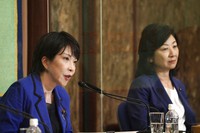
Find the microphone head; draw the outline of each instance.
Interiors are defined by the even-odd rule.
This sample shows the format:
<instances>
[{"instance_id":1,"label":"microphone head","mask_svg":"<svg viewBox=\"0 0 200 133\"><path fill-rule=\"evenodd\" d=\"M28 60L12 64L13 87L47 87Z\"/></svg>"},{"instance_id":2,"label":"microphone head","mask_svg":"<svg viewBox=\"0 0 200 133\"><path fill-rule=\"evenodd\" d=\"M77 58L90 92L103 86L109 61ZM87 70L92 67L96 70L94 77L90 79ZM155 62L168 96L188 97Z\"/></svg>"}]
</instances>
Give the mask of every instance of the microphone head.
<instances>
[{"instance_id":1,"label":"microphone head","mask_svg":"<svg viewBox=\"0 0 200 133\"><path fill-rule=\"evenodd\" d=\"M101 93L102 92L101 89L100 89L95 86L85 82L81 81L79 81L78 84L80 87L85 88L91 91L96 91L94 92Z\"/></svg>"},{"instance_id":2,"label":"microphone head","mask_svg":"<svg viewBox=\"0 0 200 133\"><path fill-rule=\"evenodd\" d=\"M85 87L86 84L82 81L79 81L78 84L80 87Z\"/></svg>"}]
</instances>

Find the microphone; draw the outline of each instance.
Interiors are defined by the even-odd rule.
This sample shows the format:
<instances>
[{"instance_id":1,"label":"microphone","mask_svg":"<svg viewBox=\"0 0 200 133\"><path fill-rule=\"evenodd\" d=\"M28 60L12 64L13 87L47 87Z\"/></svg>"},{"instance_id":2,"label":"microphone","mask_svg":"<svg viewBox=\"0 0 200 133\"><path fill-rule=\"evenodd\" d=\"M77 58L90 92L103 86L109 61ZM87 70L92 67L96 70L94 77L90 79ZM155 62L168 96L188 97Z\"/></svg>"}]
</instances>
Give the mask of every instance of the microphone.
<instances>
[{"instance_id":1,"label":"microphone","mask_svg":"<svg viewBox=\"0 0 200 133\"><path fill-rule=\"evenodd\" d=\"M139 99L128 97L126 97L118 95L112 94L105 92L104 91L100 89L95 86L88 83L87 82L79 81L78 84L80 87L85 88L91 91L96 92L100 94L102 94L108 97L118 100L133 104L135 104L146 107L147 111L147 117L148 115L149 116L150 109L157 111L155 112L159 112L159 110L157 108L149 106L143 101ZM142 131L138 131L141 133L150 132L149 130L151 129L147 129L147 132L146 130ZM149 117L148 118L149 123L149 127L150 125Z\"/></svg>"},{"instance_id":2,"label":"microphone","mask_svg":"<svg viewBox=\"0 0 200 133\"><path fill-rule=\"evenodd\" d=\"M0 103L0 108L6 111L8 111L16 115L18 115L28 119L35 118L29 114L25 112L21 111L18 110L5 105ZM38 122L44 126L45 130L46 130L49 132L47 133L51 133L49 127L43 122L38 120Z\"/></svg>"},{"instance_id":3,"label":"microphone","mask_svg":"<svg viewBox=\"0 0 200 133\"><path fill-rule=\"evenodd\" d=\"M138 104L142 106L145 106L147 109L149 113L150 111L150 109L152 109L158 112L160 111L156 108L148 106L146 103L139 99L128 97L126 97L118 95L112 94L105 92L104 91L100 89L95 86L88 83L87 82L79 81L78 84L80 87L85 88L91 91L98 92L96 93L102 94L111 98L113 98L117 100L123 101L134 104Z\"/></svg>"}]
</instances>

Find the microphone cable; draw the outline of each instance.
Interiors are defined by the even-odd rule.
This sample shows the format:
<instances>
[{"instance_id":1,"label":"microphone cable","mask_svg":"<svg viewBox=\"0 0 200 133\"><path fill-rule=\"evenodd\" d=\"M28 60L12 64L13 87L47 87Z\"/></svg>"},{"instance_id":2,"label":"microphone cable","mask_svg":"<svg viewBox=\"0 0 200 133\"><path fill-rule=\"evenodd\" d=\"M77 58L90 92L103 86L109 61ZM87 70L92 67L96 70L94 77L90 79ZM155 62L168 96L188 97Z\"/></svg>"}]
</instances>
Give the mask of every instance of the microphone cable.
<instances>
[{"instance_id":1,"label":"microphone cable","mask_svg":"<svg viewBox=\"0 0 200 133\"><path fill-rule=\"evenodd\" d=\"M18 110L5 105L0 103L0 108L4 109L6 111L12 112L13 114L21 116L29 119L34 118L34 117L29 114L25 112L21 111ZM38 120L38 122L44 126L44 128L49 132L47 133L51 133L49 128L48 125L47 125L43 122Z\"/></svg>"},{"instance_id":2,"label":"microphone cable","mask_svg":"<svg viewBox=\"0 0 200 133\"><path fill-rule=\"evenodd\" d=\"M82 81L79 81L78 84L81 87L88 89L90 91L105 95L106 96L113 99L126 102L129 103L138 105L146 107L147 111L147 118L148 116L147 120L149 125L148 128L138 132L141 133L149 133L150 128L150 124L149 115L150 109L157 111L155 112L159 112L160 111L156 108L151 106L149 106L143 101L139 99L128 97L123 96L114 94L112 94L105 92L102 90L93 85L90 84Z\"/></svg>"}]
</instances>

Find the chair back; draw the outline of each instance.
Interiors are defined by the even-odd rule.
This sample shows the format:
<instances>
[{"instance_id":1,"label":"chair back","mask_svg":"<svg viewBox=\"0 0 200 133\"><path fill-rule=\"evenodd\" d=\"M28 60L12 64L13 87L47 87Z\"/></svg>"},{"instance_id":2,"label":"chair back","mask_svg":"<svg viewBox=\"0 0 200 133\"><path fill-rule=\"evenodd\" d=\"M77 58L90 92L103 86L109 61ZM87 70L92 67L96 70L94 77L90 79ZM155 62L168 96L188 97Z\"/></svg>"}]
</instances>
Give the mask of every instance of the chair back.
<instances>
[{"instance_id":1,"label":"chair back","mask_svg":"<svg viewBox=\"0 0 200 133\"><path fill-rule=\"evenodd\" d=\"M119 104L117 113L119 126L121 131L131 131L131 126L130 125L128 113L127 108L127 103L125 102L123 102Z\"/></svg>"}]
</instances>

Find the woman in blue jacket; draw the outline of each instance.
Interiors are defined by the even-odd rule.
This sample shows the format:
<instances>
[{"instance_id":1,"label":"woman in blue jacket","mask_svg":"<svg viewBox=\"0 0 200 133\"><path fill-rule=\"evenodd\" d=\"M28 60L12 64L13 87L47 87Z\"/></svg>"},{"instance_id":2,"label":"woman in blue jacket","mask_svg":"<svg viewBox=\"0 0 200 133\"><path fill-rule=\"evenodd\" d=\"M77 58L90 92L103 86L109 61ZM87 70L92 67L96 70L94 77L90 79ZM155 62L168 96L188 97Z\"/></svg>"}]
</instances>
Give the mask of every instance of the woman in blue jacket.
<instances>
[{"instance_id":1,"label":"woman in blue jacket","mask_svg":"<svg viewBox=\"0 0 200 133\"><path fill-rule=\"evenodd\" d=\"M174 32L170 27L166 25L156 24L150 24L143 30L140 42L138 51L139 57L135 78L132 83L129 90L128 97L139 99L146 103L149 107L153 107L149 111L158 111L166 113L168 110L168 104L173 103L176 111L179 115L179 130L184 131L191 131L191 125L195 123L195 115L190 106L187 99L185 87L181 81L174 77L178 60L179 54L179 50L176 36ZM149 126L149 122L148 109L140 105L128 104L128 113L130 117L130 122L131 130L146 130Z\"/></svg>"},{"instance_id":2,"label":"woman in blue jacket","mask_svg":"<svg viewBox=\"0 0 200 133\"><path fill-rule=\"evenodd\" d=\"M39 126L43 133L63 133L72 132L72 127L70 117L70 99L68 94L64 88L70 80L74 74L76 69L76 63L79 59L80 53L79 45L75 38L66 32L62 31L63 32L52 32L48 33L42 37L34 52L32 64L32 73L26 77L17 81L11 85L1 99L1 104L2 104L19 111L28 113L32 117L37 118L40 122ZM29 126L29 119L5 110L0 109L0 133L9 132L19 132L19 128L25 128Z\"/></svg>"}]
</instances>

